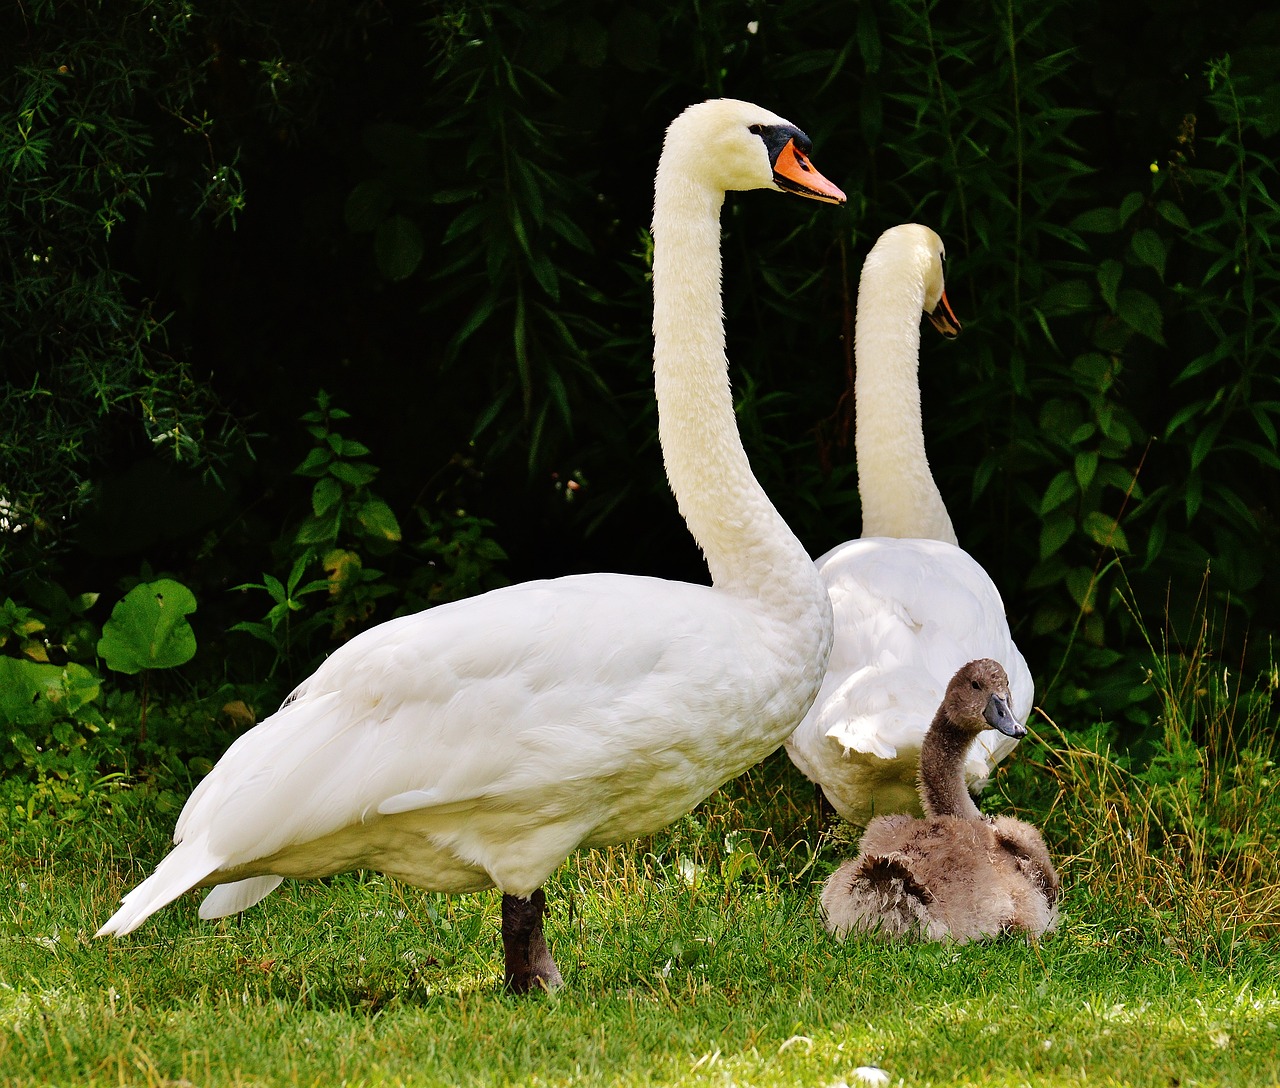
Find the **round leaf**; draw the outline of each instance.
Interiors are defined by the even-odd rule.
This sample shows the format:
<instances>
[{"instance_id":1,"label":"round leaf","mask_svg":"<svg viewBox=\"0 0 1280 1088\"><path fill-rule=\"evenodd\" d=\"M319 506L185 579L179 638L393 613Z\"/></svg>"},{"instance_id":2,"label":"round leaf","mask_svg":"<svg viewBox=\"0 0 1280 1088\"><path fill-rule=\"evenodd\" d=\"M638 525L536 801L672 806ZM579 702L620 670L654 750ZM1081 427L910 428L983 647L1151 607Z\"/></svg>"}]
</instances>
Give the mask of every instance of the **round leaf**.
<instances>
[{"instance_id":1,"label":"round leaf","mask_svg":"<svg viewBox=\"0 0 1280 1088\"><path fill-rule=\"evenodd\" d=\"M154 582L139 584L117 603L103 628L103 633L97 645L98 652L112 670L131 674L154 668L168 668L183 664L194 656L196 649L195 634L184 617L197 609L196 599L187 587L172 579L161 579Z\"/></svg>"}]
</instances>

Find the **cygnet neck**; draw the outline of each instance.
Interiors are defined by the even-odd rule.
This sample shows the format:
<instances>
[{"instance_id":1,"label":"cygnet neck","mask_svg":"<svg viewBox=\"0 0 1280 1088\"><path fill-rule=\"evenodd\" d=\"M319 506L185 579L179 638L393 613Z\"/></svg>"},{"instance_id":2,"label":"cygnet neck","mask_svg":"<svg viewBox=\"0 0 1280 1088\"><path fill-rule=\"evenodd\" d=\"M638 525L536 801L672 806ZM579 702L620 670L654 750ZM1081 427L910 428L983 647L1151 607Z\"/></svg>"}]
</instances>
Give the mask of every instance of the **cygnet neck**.
<instances>
[{"instance_id":1,"label":"cygnet neck","mask_svg":"<svg viewBox=\"0 0 1280 1088\"><path fill-rule=\"evenodd\" d=\"M939 708L922 743L918 775L919 794L925 813L930 817L951 815L968 820L977 820L983 818L967 788L964 774L965 758L976 735L960 727L949 718L943 708Z\"/></svg>"}]
</instances>

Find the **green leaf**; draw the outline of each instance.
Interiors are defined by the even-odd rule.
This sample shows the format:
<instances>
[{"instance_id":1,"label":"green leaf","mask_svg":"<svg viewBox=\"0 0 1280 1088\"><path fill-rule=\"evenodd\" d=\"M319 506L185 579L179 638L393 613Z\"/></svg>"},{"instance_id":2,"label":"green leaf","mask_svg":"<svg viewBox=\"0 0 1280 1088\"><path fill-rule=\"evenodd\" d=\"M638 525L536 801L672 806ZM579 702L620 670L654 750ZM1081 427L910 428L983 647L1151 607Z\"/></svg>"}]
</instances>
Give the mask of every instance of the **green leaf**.
<instances>
[{"instance_id":1,"label":"green leaf","mask_svg":"<svg viewBox=\"0 0 1280 1088\"><path fill-rule=\"evenodd\" d=\"M1129 550L1126 535L1113 517L1099 511L1091 511L1083 518L1082 527L1085 533L1098 544L1126 554Z\"/></svg>"},{"instance_id":2,"label":"green leaf","mask_svg":"<svg viewBox=\"0 0 1280 1088\"><path fill-rule=\"evenodd\" d=\"M1060 630L1067 626L1073 619L1073 614L1064 607L1056 602L1048 602L1038 607L1032 619L1032 632L1036 635L1041 635Z\"/></svg>"},{"instance_id":3,"label":"green leaf","mask_svg":"<svg viewBox=\"0 0 1280 1088\"><path fill-rule=\"evenodd\" d=\"M61 686L62 670L59 666L39 663L0 655L0 720L7 725L31 726L47 724L54 717L54 706L48 697L49 692L57 690Z\"/></svg>"},{"instance_id":4,"label":"green leaf","mask_svg":"<svg viewBox=\"0 0 1280 1088\"><path fill-rule=\"evenodd\" d=\"M360 507L356 514L356 519L366 534L388 541L399 541L401 537L401 530L393 512L387 504L379 499L371 499Z\"/></svg>"},{"instance_id":5,"label":"green leaf","mask_svg":"<svg viewBox=\"0 0 1280 1088\"><path fill-rule=\"evenodd\" d=\"M1131 248L1141 263L1154 269L1163 280L1165 270L1166 254L1165 248L1158 234L1153 229L1145 228L1136 232L1131 240Z\"/></svg>"},{"instance_id":6,"label":"green leaf","mask_svg":"<svg viewBox=\"0 0 1280 1088\"><path fill-rule=\"evenodd\" d=\"M537 253L530 256L529 267L538 283L552 300L558 301L560 296L559 274L555 265L544 253Z\"/></svg>"},{"instance_id":7,"label":"green leaf","mask_svg":"<svg viewBox=\"0 0 1280 1088\"><path fill-rule=\"evenodd\" d=\"M287 592L290 597L297 595L296 590L306 570L313 558L312 552L308 549L296 557L287 580Z\"/></svg>"},{"instance_id":8,"label":"green leaf","mask_svg":"<svg viewBox=\"0 0 1280 1088\"><path fill-rule=\"evenodd\" d=\"M332 542L337 536L339 524L339 518L337 510L323 517L310 516L304 521L295 534L294 543L307 545Z\"/></svg>"},{"instance_id":9,"label":"green leaf","mask_svg":"<svg viewBox=\"0 0 1280 1088\"><path fill-rule=\"evenodd\" d=\"M1166 426L1164 436L1167 441L1183 426L1192 419L1202 414L1205 406L1202 401L1181 407L1171 418Z\"/></svg>"},{"instance_id":10,"label":"green leaf","mask_svg":"<svg viewBox=\"0 0 1280 1088\"><path fill-rule=\"evenodd\" d=\"M1198 469L1214 447L1223 424L1223 420L1217 420L1210 423L1197 437L1193 445L1191 453L1191 468L1194 470Z\"/></svg>"},{"instance_id":11,"label":"green leaf","mask_svg":"<svg viewBox=\"0 0 1280 1088\"><path fill-rule=\"evenodd\" d=\"M196 652L195 635L185 616L197 610L196 598L186 586L170 578L137 585L115 606L96 647L109 668L115 671L132 674L148 669L176 667L190 660Z\"/></svg>"},{"instance_id":12,"label":"green leaf","mask_svg":"<svg viewBox=\"0 0 1280 1088\"><path fill-rule=\"evenodd\" d=\"M1097 415L1098 423L1104 435L1119 447L1118 451L1114 446L1109 454L1113 456L1118 452L1132 446L1133 438L1128 427L1111 404L1103 404L1098 406Z\"/></svg>"},{"instance_id":13,"label":"green leaf","mask_svg":"<svg viewBox=\"0 0 1280 1088\"><path fill-rule=\"evenodd\" d=\"M375 230L374 241L375 258L380 272L391 282L403 281L416 271L423 257L424 247L421 232L413 221L402 215L393 215L382 221Z\"/></svg>"},{"instance_id":14,"label":"green leaf","mask_svg":"<svg viewBox=\"0 0 1280 1088\"><path fill-rule=\"evenodd\" d=\"M101 693L101 678L94 672L76 662L69 662L62 667L63 671L61 699L62 705L68 713L75 715L87 705L97 700Z\"/></svg>"},{"instance_id":15,"label":"green leaf","mask_svg":"<svg viewBox=\"0 0 1280 1088\"><path fill-rule=\"evenodd\" d=\"M455 352L459 351L469 337L486 323L495 311L498 300L492 295L487 295L478 304L466 320L461 323L450 344L451 351Z\"/></svg>"},{"instance_id":16,"label":"green leaf","mask_svg":"<svg viewBox=\"0 0 1280 1088\"><path fill-rule=\"evenodd\" d=\"M1085 614L1094 611L1097 584L1092 572L1089 568L1077 567L1068 571L1064 579L1067 589L1075 603Z\"/></svg>"},{"instance_id":17,"label":"green leaf","mask_svg":"<svg viewBox=\"0 0 1280 1088\"><path fill-rule=\"evenodd\" d=\"M1144 205L1145 200L1142 194L1137 192L1132 192L1124 198L1119 209L1118 214L1121 226L1128 222L1132 215Z\"/></svg>"},{"instance_id":18,"label":"green leaf","mask_svg":"<svg viewBox=\"0 0 1280 1088\"><path fill-rule=\"evenodd\" d=\"M448 189L446 190L439 190L431 194L430 201L436 204L445 204L458 203L468 200L474 199L479 195L475 189Z\"/></svg>"},{"instance_id":19,"label":"green leaf","mask_svg":"<svg viewBox=\"0 0 1280 1088\"><path fill-rule=\"evenodd\" d=\"M1118 304L1118 290L1123 274L1123 265L1118 261L1109 259L1102 262L1098 270L1097 277L1102 297L1109 309L1114 313Z\"/></svg>"},{"instance_id":20,"label":"green leaf","mask_svg":"<svg viewBox=\"0 0 1280 1088\"><path fill-rule=\"evenodd\" d=\"M1193 521L1201 506L1203 499L1203 483L1201 475L1197 472L1192 472L1188 477L1184 486L1184 503L1187 522Z\"/></svg>"},{"instance_id":21,"label":"green leaf","mask_svg":"<svg viewBox=\"0 0 1280 1088\"><path fill-rule=\"evenodd\" d=\"M555 234L575 248L586 253L591 253L593 249L590 239L570 217L559 210L551 212L548 222L550 227Z\"/></svg>"},{"instance_id":22,"label":"green leaf","mask_svg":"<svg viewBox=\"0 0 1280 1088\"><path fill-rule=\"evenodd\" d=\"M1235 345L1230 341L1218 343L1211 351L1204 353L1190 361L1175 378L1172 384L1176 384L1194 377L1218 363L1225 357L1231 354Z\"/></svg>"},{"instance_id":23,"label":"green leaf","mask_svg":"<svg viewBox=\"0 0 1280 1088\"><path fill-rule=\"evenodd\" d=\"M1088 489L1094 478L1098 463L1098 453L1094 451L1082 451L1076 455L1074 467L1076 479L1079 483L1082 492Z\"/></svg>"},{"instance_id":24,"label":"green leaf","mask_svg":"<svg viewBox=\"0 0 1280 1088\"><path fill-rule=\"evenodd\" d=\"M1146 554L1144 566L1149 567L1162 553L1167 534L1167 524L1163 519L1159 519L1151 527L1148 534Z\"/></svg>"},{"instance_id":25,"label":"green leaf","mask_svg":"<svg viewBox=\"0 0 1280 1088\"><path fill-rule=\"evenodd\" d=\"M1078 232L1113 233L1119 230L1121 225L1119 212L1114 208L1098 208L1078 216L1070 223L1070 229Z\"/></svg>"},{"instance_id":26,"label":"green leaf","mask_svg":"<svg viewBox=\"0 0 1280 1088\"><path fill-rule=\"evenodd\" d=\"M329 471L332 476L353 487L365 486L375 478L378 472L377 467L361 463L338 461L329 465Z\"/></svg>"},{"instance_id":27,"label":"green leaf","mask_svg":"<svg viewBox=\"0 0 1280 1088\"><path fill-rule=\"evenodd\" d=\"M325 476L318 480L313 489L312 496L312 505L313 513L319 517L324 515L334 508L342 499L343 491L341 484L332 476Z\"/></svg>"},{"instance_id":28,"label":"green leaf","mask_svg":"<svg viewBox=\"0 0 1280 1088\"><path fill-rule=\"evenodd\" d=\"M1162 200L1157 205L1157 212L1168 222L1181 230L1191 230L1191 225L1185 214L1179 206L1168 200Z\"/></svg>"},{"instance_id":29,"label":"green leaf","mask_svg":"<svg viewBox=\"0 0 1280 1088\"><path fill-rule=\"evenodd\" d=\"M1057 553L1065 544L1071 536L1075 527L1075 520L1067 512L1059 512L1046 518L1041 528L1040 539L1040 559L1044 560Z\"/></svg>"},{"instance_id":30,"label":"green leaf","mask_svg":"<svg viewBox=\"0 0 1280 1088\"><path fill-rule=\"evenodd\" d=\"M453 217L441 241L446 244L462 236L486 225L492 212L492 208L486 203L477 203Z\"/></svg>"},{"instance_id":31,"label":"green leaf","mask_svg":"<svg viewBox=\"0 0 1280 1088\"><path fill-rule=\"evenodd\" d=\"M308 476L319 476L324 474L332 458L332 452L320 446L312 449L302 463L292 471L295 475Z\"/></svg>"},{"instance_id":32,"label":"green leaf","mask_svg":"<svg viewBox=\"0 0 1280 1088\"><path fill-rule=\"evenodd\" d=\"M337 435L333 436L338 439L337 452L339 457L367 457L371 451L367 445L352 438L341 438Z\"/></svg>"},{"instance_id":33,"label":"green leaf","mask_svg":"<svg viewBox=\"0 0 1280 1088\"><path fill-rule=\"evenodd\" d=\"M1137 332L1158 344L1165 346L1162 331L1163 313L1155 300L1147 293L1134 289L1125 289L1119 293L1117 312L1122 321Z\"/></svg>"},{"instance_id":34,"label":"green leaf","mask_svg":"<svg viewBox=\"0 0 1280 1088\"><path fill-rule=\"evenodd\" d=\"M1109 384L1112 373L1112 364L1108 357L1098 352L1088 352L1077 356L1072 360L1071 370L1086 380L1091 388L1105 390Z\"/></svg>"},{"instance_id":35,"label":"green leaf","mask_svg":"<svg viewBox=\"0 0 1280 1088\"><path fill-rule=\"evenodd\" d=\"M1048 316L1062 316L1086 310L1093 304L1093 292L1085 280L1074 279L1057 283L1044 292L1038 301L1040 307Z\"/></svg>"},{"instance_id":36,"label":"green leaf","mask_svg":"<svg viewBox=\"0 0 1280 1088\"><path fill-rule=\"evenodd\" d=\"M344 220L349 230L356 234L373 232L389 210L392 202L391 197L384 184L379 179L368 179L359 183L349 194L344 206Z\"/></svg>"},{"instance_id":37,"label":"green leaf","mask_svg":"<svg viewBox=\"0 0 1280 1088\"><path fill-rule=\"evenodd\" d=\"M287 596L285 588L278 578L268 573L264 573L264 586L267 592L277 604L281 604L285 603Z\"/></svg>"},{"instance_id":38,"label":"green leaf","mask_svg":"<svg viewBox=\"0 0 1280 1088\"><path fill-rule=\"evenodd\" d=\"M1042 516L1076 497L1078 490L1071 473L1064 470L1055 475L1041 500L1039 512Z\"/></svg>"},{"instance_id":39,"label":"green leaf","mask_svg":"<svg viewBox=\"0 0 1280 1088\"><path fill-rule=\"evenodd\" d=\"M1055 557L1035 564L1025 582L1025 587L1029 589L1040 589L1061 582L1064 578L1068 568L1061 558Z\"/></svg>"}]
</instances>

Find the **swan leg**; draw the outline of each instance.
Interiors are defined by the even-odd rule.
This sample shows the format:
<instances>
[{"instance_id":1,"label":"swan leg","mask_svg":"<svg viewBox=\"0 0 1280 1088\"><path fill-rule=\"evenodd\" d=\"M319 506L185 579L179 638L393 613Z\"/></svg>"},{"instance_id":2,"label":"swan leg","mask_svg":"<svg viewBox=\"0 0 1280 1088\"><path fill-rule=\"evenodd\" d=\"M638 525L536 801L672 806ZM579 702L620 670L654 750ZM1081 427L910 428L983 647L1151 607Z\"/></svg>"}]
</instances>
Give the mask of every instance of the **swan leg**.
<instances>
[{"instance_id":1,"label":"swan leg","mask_svg":"<svg viewBox=\"0 0 1280 1088\"><path fill-rule=\"evenodd\" d=\"M545 905L545 895L540 887L527 898L502 894L502 934L505 957L504 983L508 991L519 995L537 988L550 990L562 985L562 977L552 957L543 933L542 922Z\"/></svg>"}]
</instances>

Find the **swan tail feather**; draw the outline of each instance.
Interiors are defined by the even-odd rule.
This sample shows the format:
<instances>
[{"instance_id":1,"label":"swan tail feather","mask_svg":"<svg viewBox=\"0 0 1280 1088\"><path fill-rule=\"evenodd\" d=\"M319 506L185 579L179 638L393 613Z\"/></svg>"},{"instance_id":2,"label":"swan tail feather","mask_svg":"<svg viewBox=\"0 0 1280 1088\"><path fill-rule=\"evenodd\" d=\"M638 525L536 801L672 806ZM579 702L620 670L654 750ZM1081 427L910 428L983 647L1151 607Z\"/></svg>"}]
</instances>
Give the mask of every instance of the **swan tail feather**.
<instances>
[{"instance_id":1,"label":"swan tail feather","mask_svg":"<svg viewBox=\"0 0 1280 1088\"><path fill-rule=\"evenodd\" d=\"M200 882L219 867L222 862L202 845L182 843L162 860L151 875L124 896L118 909L96 933L98 937L112 934L122 936L136 929L151 915Z\"/></svg>"},{"instance_id":2,"label":"swan tail feather","mask_svg":"<svg viewBox=\"0 0 1280 1088\"><path fill-rule=\"evenodd\" d=\"M198 915L203 920L213 920L241 912L253 906L275 890L283 882L283 877L275 875L266 875L215 886L204 898L199 908Z\"/></svg>"}]
</instances>

